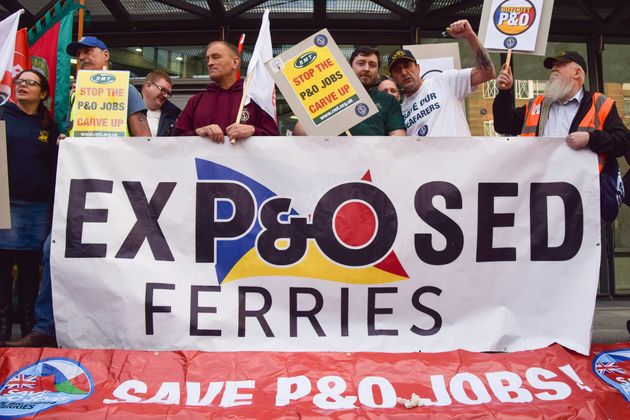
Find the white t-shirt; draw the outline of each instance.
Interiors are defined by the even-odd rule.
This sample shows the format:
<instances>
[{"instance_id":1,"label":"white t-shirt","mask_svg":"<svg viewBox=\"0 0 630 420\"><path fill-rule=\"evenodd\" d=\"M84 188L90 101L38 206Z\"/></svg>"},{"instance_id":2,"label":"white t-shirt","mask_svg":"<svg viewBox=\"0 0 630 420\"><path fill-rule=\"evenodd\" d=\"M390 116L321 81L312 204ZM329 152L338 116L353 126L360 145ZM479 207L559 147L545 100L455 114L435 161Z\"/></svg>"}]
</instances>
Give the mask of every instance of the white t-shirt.
<instances>
[{"instance_id":1,"label":"white t-shirt","mask_svg":"<svg viewBox=\"0 0 630 420\"><path fill-rule=\"evenodd\" d=\"M147 120L152 136L157 136L157 135L161 113L161 109L155 110L155 111L148 109L147 110Z\"/></svg>"},{"instance_id":2,"label":"white t-shirt","mask_svg":"<svg viewBox=\"0 0 630 420\"><path fill-rule=\"evenodd\" d=\"M428 79L423 82L421 88L414 94L405 98L401 106L408 136L429 136L438 137L471 136L465 114L463 99L473 91L470 80L472 68L461 70L447 70L440 75Z\"/></svg>"}]
</instances>

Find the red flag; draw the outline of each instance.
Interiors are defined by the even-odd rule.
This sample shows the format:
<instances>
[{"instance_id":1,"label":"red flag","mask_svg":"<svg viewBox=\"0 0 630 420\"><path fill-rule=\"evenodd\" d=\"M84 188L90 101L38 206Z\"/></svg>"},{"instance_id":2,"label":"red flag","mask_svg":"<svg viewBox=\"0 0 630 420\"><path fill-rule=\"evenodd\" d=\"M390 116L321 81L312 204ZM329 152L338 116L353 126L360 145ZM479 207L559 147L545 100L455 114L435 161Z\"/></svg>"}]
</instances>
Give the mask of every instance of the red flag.
<instances>
[{"instance_id":1,"label":"red flag","mask_svg":"<svg viewBox=\"0 0 630 420\"><path fill-rule=\"evenodd\" d=\"M16 42L16 35L18 31L18 22L21 11L19 11L0 22L0 103L2 103L8 99L11 94L11 82L13 66L14 49Z\"/></svg>"},{"instance_id":2,"label":"red flag","mask_svg":"<svg viewBox=\"0 0 630 420\"><path fill-rule=\"evenodd\" d=\"M26 27L17 31L16 36L15 47L13 61L13 66L5 74L0 84L10 86L12 86L12 79L23 70L32 68L31 67L28 43L28 35ZM12 88L10 98L11 102L15 102L15 93Z\"/></svg>"},{"instance_id":3,"label":"red flag","mask_svg":"<svg viewBox=\"0 0 630 420\"><path fill-rule=\"evenodd\" d=\"M49 83L51 98L54 97L56 90L57 54L60 23L58 22L43 34L30 48L30 53L33 67L44 74L47 78ZM48 107L54 115L54 102L51 101Z\"/></svg>"}]
</instances>

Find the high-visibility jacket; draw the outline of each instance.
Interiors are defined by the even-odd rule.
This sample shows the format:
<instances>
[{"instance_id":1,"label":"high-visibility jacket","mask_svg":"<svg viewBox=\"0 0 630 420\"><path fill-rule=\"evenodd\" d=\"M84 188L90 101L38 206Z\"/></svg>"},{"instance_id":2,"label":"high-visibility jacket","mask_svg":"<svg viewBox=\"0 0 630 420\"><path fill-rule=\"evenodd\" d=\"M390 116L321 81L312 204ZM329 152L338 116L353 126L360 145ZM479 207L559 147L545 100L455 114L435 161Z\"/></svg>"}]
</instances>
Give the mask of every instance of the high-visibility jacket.
<instances>
[{"instance_id":1,"label":"high-visibility jacket","mask_svg":"<svg viewBox=\"0 0 630 420\"><path fill-rule=\"evenodd\" d=\"M579 124L577 130L580 132L591 132L603 129L603 124L610 112L614 104L613 100L600 93L596 92L592 94L592 103L590 108ZM529 100L526 106L525 117L522 130L520 136L535 136L539 125L542 106L544 96L540 96ZM602 172L606 159L605 155L599 153L599 171Z\"/></svg>"}]
</instances>

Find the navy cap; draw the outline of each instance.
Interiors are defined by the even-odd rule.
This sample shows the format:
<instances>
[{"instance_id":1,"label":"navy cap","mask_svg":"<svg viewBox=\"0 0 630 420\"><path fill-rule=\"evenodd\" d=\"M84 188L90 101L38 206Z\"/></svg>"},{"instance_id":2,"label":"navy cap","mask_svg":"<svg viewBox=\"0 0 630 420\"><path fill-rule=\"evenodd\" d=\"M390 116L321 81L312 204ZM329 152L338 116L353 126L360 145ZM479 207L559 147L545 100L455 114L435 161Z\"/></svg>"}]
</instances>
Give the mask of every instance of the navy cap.
<instances>
[{"instance_id":1,"label":"navy cap","mask_svg":"<svg viewBox=\"0 0 630 420\"><path fill-rule=\"evenodd\" d=\"M92 36L84 36L78 41L73 42L67 45L66 52L71 56L76 56L76 52L79 48L86 47L96 47L102 50L107 50L106 44L97 38Z\"/></svg>"},{"instance_id":2,"label":"navy cap","mask_svg":"<svg viewBox=\"0 0 630 420\"><path fill-rule=\"evenodd\" d=\"M555 57L549 57L545 58L543 64L545 68L549 69L553 68L554 65L559 62L561 63L574 62L580 66L586 74L587 68L585 59L578 53L574 51L563 51Z\"/></svg>"},{"instance_id":3,"label":"navy cap","mask_svg":"<svg viewBox=\"0 0 630 420\"><path fill-rule=\"evenodd\" d=\"M404 50L400 49L402 50L397 50L391 53L388 58L388 68L390 71L394 64L395 63L401 60L407 60L411 61L416 62L416 58L413 55L409 50Z\"/></svg>"}]
</instances>

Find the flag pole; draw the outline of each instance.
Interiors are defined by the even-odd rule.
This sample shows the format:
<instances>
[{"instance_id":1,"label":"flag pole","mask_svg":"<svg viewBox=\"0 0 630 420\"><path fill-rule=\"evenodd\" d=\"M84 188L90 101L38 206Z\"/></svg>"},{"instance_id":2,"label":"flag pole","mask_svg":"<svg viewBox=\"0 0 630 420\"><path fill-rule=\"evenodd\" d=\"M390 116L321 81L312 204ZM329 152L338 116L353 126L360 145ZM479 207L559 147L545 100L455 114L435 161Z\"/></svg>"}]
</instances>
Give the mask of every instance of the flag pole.
<instances>
[{"instance_id":1,"label":"flag pole","mask_svg":"<svg viewBox=\"0 0 630 420\"><path fill-rule=\"evenodd\" d=\"M248 74L244 83L243 90L243 94L240 103L236 118L235 124L236 124L240 123L241 117L241 115L243 111L246 98L247 91L252 77L252 74ZM237 140L233 139L232 138L231 143L231 144L235 144Z\"/></svg>"},{"instance_id":2,"label":"flag pole","mask_svg":"<svg viewBox=\"0 0 630 420\"><path fill-rule=\"evenodd\" d=\"M79 3L82 6L79 10L78 20L77 37L77 41L81 39L83 36L84 29L85 9L85 0L80 0ZM78 80L78 74L79 68L78 61L77 63L75 72L75 76Z\"/></svg>"},{"instance_id":3,"label":"flag pole","mask_svg":"<svg viewBox=\"0 0 630 420\"><path fill-rule=\"evenodd\" d=\"M84 29L85 7L85 0L80 0L80 5L82 6L79 11L78 22L77 36L77 40L81 39L83 36Z\"/></svg>"}]
</instances>

